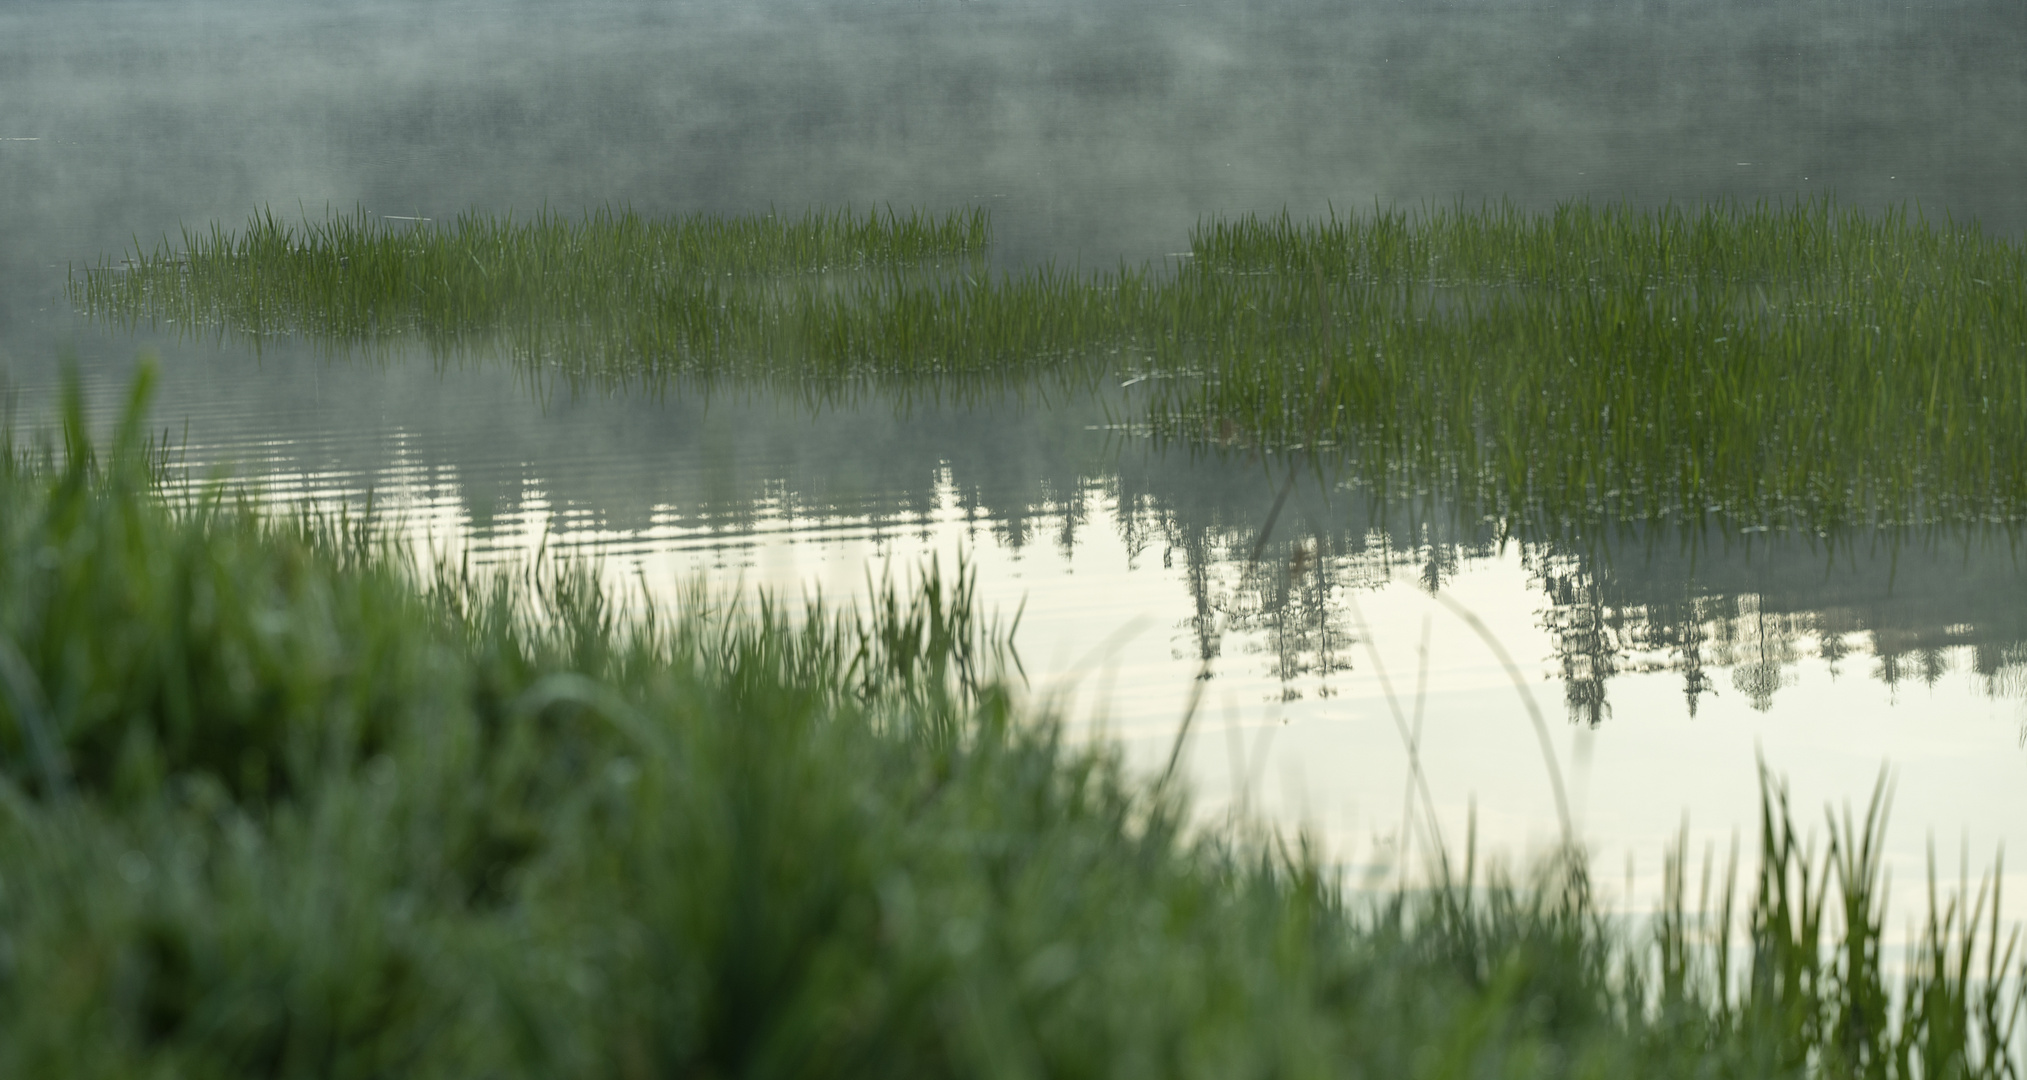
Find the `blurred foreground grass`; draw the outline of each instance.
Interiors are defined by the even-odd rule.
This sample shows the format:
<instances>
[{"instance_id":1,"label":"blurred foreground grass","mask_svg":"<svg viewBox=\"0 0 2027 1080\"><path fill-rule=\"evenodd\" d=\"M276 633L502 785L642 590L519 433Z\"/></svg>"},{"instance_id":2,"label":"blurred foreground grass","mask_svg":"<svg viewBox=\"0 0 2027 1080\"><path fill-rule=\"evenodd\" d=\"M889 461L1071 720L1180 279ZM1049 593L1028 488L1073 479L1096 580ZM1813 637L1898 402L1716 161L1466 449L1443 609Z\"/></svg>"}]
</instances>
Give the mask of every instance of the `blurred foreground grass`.
<instances>
[{"instance_id":1,"label":"blurred foreground grass","mask_svg":"<svg viewBox=\"0 0 2027 1080\"><path fill-rule=\"evenodd\" d=\"M1884 963L1877 817L1833 823L1826 852L1805 851L1777 786L1769 786L1756 869L1695 891L1677 853L1668 904L1648 928L1629 929L1600 912L1574 852L1512 879L1443 861L1426 889L1361 899L1301 840L1195 823L1182 792L1126 775L1113 748L1066 744L1051 717L1021 712L1007 694L1008 636L977 613L964 574L879 586L862 606L793 617L781 607L630 609L562 562L493 577L413 564L367 522L258 512L219 490L167 485L139 426L146 380L109 446L88 440L73 391L59 446L9 451L0 480L0 1075L27 1077L1085 1076L1096 1077L2021 1077L2022 968L1993 891L1938 900L1898 977Z\"/></svg>"}]
</instances>

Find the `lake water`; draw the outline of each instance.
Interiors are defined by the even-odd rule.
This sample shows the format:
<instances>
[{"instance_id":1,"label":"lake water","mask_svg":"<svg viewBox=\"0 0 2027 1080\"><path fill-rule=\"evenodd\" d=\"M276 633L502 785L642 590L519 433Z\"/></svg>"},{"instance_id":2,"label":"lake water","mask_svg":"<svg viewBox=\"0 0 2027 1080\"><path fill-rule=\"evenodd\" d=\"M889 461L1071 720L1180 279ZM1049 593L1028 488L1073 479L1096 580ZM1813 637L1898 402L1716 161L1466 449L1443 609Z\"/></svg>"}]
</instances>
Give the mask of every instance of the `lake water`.
<instances>
[{"instance_id":1,"label":"lake water","mask_svg":"<svg viewBox=\"0 0 2027 1080\"><path fill-rule=\"evenodd\" d=\"M989 605L1022 612L1018 642L1033 691L1154 770L1200 693L1183 760L1209 816L1237 806L1310 829L1353 867L1384 867L1399 841L1413 739L1446 837L1518 855L1556 840L1556 783L1605 880L1654 894L1663 844L1687 824L1696 850L1753 842L1759 762L1789 779L1799 808L1864 801L1883 767L1896 791L1890 854L1899 918L1912 914L1932 840L1946 875L2027 840L2027 554L2018 532L1915 531L1833 538L1655 528L1519 540L1409 496L1384 503L1330 465L1147 441L1115 427L1117 395L1031 391L961 404L867 394L828 404L671 384L645 395L554 385L502 362L445 363L421 351L357 358L314 342L243 343L90 324L64 300L65 268L254 210L447 218L466 208L749 212L810 206L991 207L1000 265L1117 265L1178 252L1199 215L1507 198L1532 208L1575 197L1681 203L1835 192L1846 205L1918 204L2017 238L2027 226L2027 9L2013 3L1189 4L1117 3L155 4L0 4L0 366L23 427L37 424L72 353L97 410L111 409L142 350L162 358L155 418L200 470L229 469L281 500L373 500L422 543L487 561L524 559L540 545L601 556L608 575L666 596L689 579L849 596L882 568L967 560Z\"/></svg>"}]
</instances>

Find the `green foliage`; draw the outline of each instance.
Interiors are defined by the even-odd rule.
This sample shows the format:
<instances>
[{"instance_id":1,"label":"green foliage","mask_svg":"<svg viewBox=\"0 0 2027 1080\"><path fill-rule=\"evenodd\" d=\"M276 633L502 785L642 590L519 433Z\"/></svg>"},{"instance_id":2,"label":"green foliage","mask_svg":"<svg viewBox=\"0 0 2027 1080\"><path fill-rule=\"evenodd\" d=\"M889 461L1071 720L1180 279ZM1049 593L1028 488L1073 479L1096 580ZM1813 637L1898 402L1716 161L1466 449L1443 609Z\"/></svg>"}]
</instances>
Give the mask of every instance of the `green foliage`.
<instances>
[{"instance_id":1,"label":"green foliage","mask_svg":"<svg viewBox=\"0 0 2027 1080\"><path fill-rule=\"evenodd\" d=\"M2027 249L1968 225L1802 203L1651 210L1572 203L1538 216L1504 206L1291 221L1287 216L1201 222L1181 266L1073 274L1048 267L994 274L977 261L989 242L984 214L654 219L600 212L575 223L547 214L527 223L469 213L450 226L395 227L361 217L294 229L262 216L237 236L218 228L73 277L73 301L101 317L247 335L300 334L352 348L418 339L437 355L497 354L571 376L652 388L666 378L758 380L808 395L866 384L954 393L1062 381L1083 393L1111 374L1136 387L1122 420L1160 435L1228 445L1307 449L1342 459L1375 490L1427 490L1522 526L1665 518L1808 527L2027 521Z\"/></svg>"},{"instance_id":2,"label":"green foliage","mask_svg":"<svg viewBox=\"0 0 2027 1080\"><path fill-rule=\"evenodd\" d=\"M1236 1076L2020 1078L2024 967L2000 923L1997 887L1938 900L1897 984L1882 959L1881 796L1861 824L1833 820L1820 862L1799 837L1780 789L1767 788L1759 865L1735 935L1733 885L1687 910L1683 852L1670 858L1670 900L1645 936L1619 927L1595 907L1581 856L1569 852L1520 882L1439 858L1430 888L1356 901L1306 844L1195 823L1178 789L1128 776L1110 747L1066 745L1053 722L1018 710L999 678L1014 665L1005 631L976 615L968 574L875 584L865 610L712 607L698 590L673 612L619 602L582 566L546 564L494 577L410 564L366 522L266 515L216 489L173 486L138 432L145 378L108 454L87 440L73 389L60 449L8 454L0 471L0 653L0 1075L48 1077Z\"/></svg>"},{"instance_id":3,"label":"green foliage","mask_svg":"<svg viewBox=\"0 0 2027 1080\"><path fill-rule=\"evenodd\" d=\"M917 592L887 583L872 612L827 612L821 602L797 625L767 602L752 621L736 608L712 610L697 592L685 617L670 623L651 611L631 622L583 564L546 563L513 577L474 575L464 566L417 567L369 522L304 514L271 519L221 485L164 489L158 459L139 436L144 375L110 455L99 455L86 438L77 388L66 391L62 451L10 452L0 466L8 506L0 539L0 653L15 724L0 730L0 771L37 792L77 785L95 795L146 799L170 776L194 772L211 776L236 800L270 801L386 752L407 732L469 728L488 744L535 716L603 688L579 704L595 712L673 667L765 672L765 679L877 701L936 697L947 681L962 693L983 692L989 666L1008 662L1007 633L974 619L967 571L949 591L933 566Z\"/></svg>"},{"instance_id":4,"label":"green foliage","mask_svg":"<svg viewBox=\"0 0 2027 1080\"><path fill-rule=\"evenodd\" d=\"M1286 218L1207 222L1196 231L1188 281L1219 312L1216 335L1168 350L1163 367L1197 371L1201 378L1163 381L1152 411L1160 428L1277 444L1326 441L1360 461L1362 473L1381 482L1442 489L1501 516L1588 520L1726 515L1745 522L1813 527L1920 522L2020 522L2027 510L2027 249L1967 225L1930 223L1899 210L1875 217L1817 202L1644 212L1621 206L1564 205L1549 215L1525 215L1508 206L1295 223Z\"/></svg>"},{"instance_id":5,"label":"green foliage","mask_svg":"<svg viewBox=\"0 0 2027 1080\"><path fill-rule=\"evenodd\" d=\"M292 227L264 213L241 232L184 233L181 249L137 250L122 268L107 263L72 279L77 304L113 319L161 321L197 331L213 328L258 342L274 334L301 334L368 347L418 339L439 355L498 352L570 375L624 383L668 374L710 375L726 369L790 381L834 381L876 374L994 373L1025 355L1056 355L1086 342L1090 320L1062 316L1096 303L1082 279L1049 272L997 283L976 266L990 243L984 210L935 215L809 213L799 220L777 216L656 219L603 210L574 222L546 212L527 222L470 212L447 224L406 225L360 216ZM1044 324L1032 317L1040 309L1058 313Z\"/></svg>"}]
</instances>

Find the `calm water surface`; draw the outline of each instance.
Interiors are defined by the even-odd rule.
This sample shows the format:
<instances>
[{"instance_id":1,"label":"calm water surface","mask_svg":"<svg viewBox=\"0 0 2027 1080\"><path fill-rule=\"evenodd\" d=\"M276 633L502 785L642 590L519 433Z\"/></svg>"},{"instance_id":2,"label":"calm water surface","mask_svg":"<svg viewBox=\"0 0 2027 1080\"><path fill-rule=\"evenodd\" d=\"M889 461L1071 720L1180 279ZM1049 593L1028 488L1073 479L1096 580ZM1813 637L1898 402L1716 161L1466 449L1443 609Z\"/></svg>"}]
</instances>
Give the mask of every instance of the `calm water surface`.
<instances>
[{"instance_id":1,"label":"calm water surface","mask_svg":"<svg viewBox=\"0 0 2027 1080\"><path fill-rule=\"evenodd\" d=\"M1207 814L1239 806L1315 830L1351 864L1384 865L1400 839L1409 742L1415 740L1445 832L1517 854L1555 839L1559 821L1533 700L1580 835L1642 895L1658 887L1661 845L1683 827L1722 850L1757 813L1757 761L1788 777L1801 807L1864 799L1884 766L1897 792L1890 862L1900 891L1919 888L1932 836L1948 868L2027 841L2027 556L2019 535L1941 530L1826 538L1654 528L1517 539L1411 496L1384 502L1329 465L1143 441L1113 427L1120 396L1038 388L984 401L901 400L871 392L825 403L671 384L645 395L566 387L484 358L448 364L423 352L354 358L313 342L241 342L88 324L62 299L66 267L258 208L411 216L625 204L650 212L746 212L813 205L991 206L1001 264L1113 265L1178 252L1198 215L1506 197L1536 208L1577 196L1657 203L1834 193L1860 207L1910 201L2017 237L2027 225L2027 10L2016 4L1784 3L1193 5L1000 3L368 5L0 3L0 367L27 427L45 416L63 353L74 353L96 407L110 408L143 349L162 357L156 419L200 470L226 469L282 500L375 500L421 543L486 561L523 560L539 545L600 556L609 575L667 596L688 579L850 595L883 568L966 558L990 604L1015 611L1032 690L1157 768L1196 688L1202 701L1185 759ZM1518 688L1485 636L1517 665Z\"/></svg>"}]
</instances>

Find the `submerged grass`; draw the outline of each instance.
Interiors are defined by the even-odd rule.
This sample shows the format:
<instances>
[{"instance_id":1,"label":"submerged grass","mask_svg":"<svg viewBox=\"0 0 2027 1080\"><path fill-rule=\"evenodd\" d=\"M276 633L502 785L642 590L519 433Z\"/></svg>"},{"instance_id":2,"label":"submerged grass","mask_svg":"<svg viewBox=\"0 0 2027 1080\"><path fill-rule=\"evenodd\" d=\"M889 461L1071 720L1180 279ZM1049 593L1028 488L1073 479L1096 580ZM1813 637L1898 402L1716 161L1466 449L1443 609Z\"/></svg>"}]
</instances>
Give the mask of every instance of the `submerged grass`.
<instances>
[{"instance_id":1,"label":"submerged grass","mask_svg":"<svg viewBox=\"0 0 2027 1080\"><path fill-rule=\"evenodd\" d=\"M75 302L107 318L355 343L420 338L440 354L492 349L569 374L624 381L699 374L803 385L1022 385L1042 376L1113 374L1137 388L1126 421L1159 434L1234 445L1327 450L1381 489L1439 490L1483 514L1550 522L1705 517L1791 527L2027 521L2027 248L1967 224L1805 202L1649 210L1577 203L1534 215L1507 205L1296 220L1252 217L1201 222L1181 265L1074 274L1049 268L995 273L970 259L988 242L983 215L653 220L620 213L516 223L473 213L446 227L392 228L361 218L294 230L265 216L237 235L218 229L72 277Z\"/></svg>"},{"instance_id":2,"label":"submerged grass","mask_svg":"<svg viewBox=\"0 0 2027 1080\"><path fill-rule=\"evenodd\" d=\"M1758 865L1741 895L1732 875L1691 909L1683 853L1671 859L1669 901L1649 930L1628 929L1602 913L1573 852L1518 880L1440 863L1430 888L1359 901L1305 843L1193 824L1179 787L1136 780L1107 746L1069 746L1049 718L1021 712L995 677L1008 658L961 580L879 586L864 613L791 619L780 607L629 609L567 565L490 578L412 564L362 522L265 515L212 489L165 491L133 409L106 450L87 440L73 393L60 446L0 461L0 1074L37 1077L1062 1076L1770 1077L2020 1078L2023 968L1992 889L1934 900L1915 952L1896 978L1882 957L1881 800L1862 824L1833 820L1821 858L1805 845L1777 785L1767 787Z\"/></svg>"}]
</instances>

